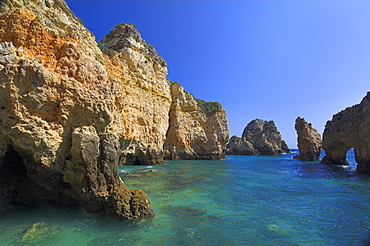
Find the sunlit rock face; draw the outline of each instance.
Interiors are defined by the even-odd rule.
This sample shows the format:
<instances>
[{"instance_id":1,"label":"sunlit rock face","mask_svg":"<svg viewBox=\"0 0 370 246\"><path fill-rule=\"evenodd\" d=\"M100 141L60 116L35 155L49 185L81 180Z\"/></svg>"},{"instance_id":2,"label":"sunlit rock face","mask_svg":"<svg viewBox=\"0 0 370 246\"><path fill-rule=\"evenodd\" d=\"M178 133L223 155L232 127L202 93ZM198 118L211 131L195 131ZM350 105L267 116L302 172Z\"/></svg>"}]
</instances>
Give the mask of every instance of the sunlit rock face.
<instances>
[{"instance_id":1,"label":"sunlit rock face","mask_svg":"<svg viewBox=\"0 0 370 246\"><path fill-rule=\"evenodd\" d=\"M258 155L277 155L286 153L290 153L288 146L282 138L280 133L275 125L274 121L266 121L259 119L255 119L250 122L245 128L242 135L242 139L235 136L232 137L227 145L226 153L231 155L235 154Z\"/></svg>"},{"instance_id":2,"label":"sunlit rock face","mask_svg":"<svg viewBox=\"0 0 370 246\"><path fill-rule=\"evenodd\" d=\"M132 24L119 24L98 44L93 35L71 11L63 0L2 0L0 6L0 211L9 203L31 203L47 201L67 205L82 205L87 211L125 218L136 219L154 214L146 195L142 190L129 191L118 175L118 165L147 165L164 163L165 156L174 159L182 158L217 159L223 158L224 146L228 138L227 118L221 106L210 115L199 106L196 114L180 114L177 110L178 101L174 96L180 89L167 80L167 65L151 45L145 42ZM181 146L183 135L194 133L185 147ZM188 122L173 123L182 118Z\"/></svg>"},{"instance_id":3,"label":"sunlit rock face","mask_svg":"<svg viewBox=\"0 0 370 246\"><path fill-rule=\"evenodd\" d=\"M315 128L313 128L311 123L307 123L304 118L298 117L296 120L295 128L297 132L298 138L297 136L298 146L300 154L294 157L295 159L299 159L305 161L313 161L319 159L322 143L321 136Z\"/></svg>"},{"instance_id":4,"label":"sunlit rock face","mask_svg":"<svg viewBox=\"0 0 370 246\"><path fill-rule=\"evenodd\" d=\"M174 82L171 86L172 100L171 109L169 115L170 123L164 148L167 159L203 159L212 160L225 158L225 147L229 137L229 132L227 119L225 111L218 102L206 102L194 98L193 95L185 91L183 87L178 83Z\"/></svg>"},{"instance_id":5,"label":"sunlit rock face","mask_svg":"<svg viewBox=\"0 0 370 246\"><path fill-rule=\"evenodd\" d=\"M45 201L67 205L82 205L87 211L125 218L136 219L153 214L146 194L140 190L131 191L127 189L118 175L118 165L122 150L121 144L125 130L123 116L124 107L121 103L127 91L123 90L125 79L119 80L107 73L111 70L126 68L128 64L107 57L99 49L92 34L83 26L68 8L64 1L25 1L2 1L0 21L0 192L0 211L9 203L23 203L27 204ZM167 103L169 108L169 93Z\"/></svg>"},{"instance_id":6,"label":"sunlit rock face","mask_svg":"<svg viewBox=\"0 0 370 246\"><path fill-rule=\"evenodd\" d=\"M115 26L102 40L102 45L112 50L116 53L114 58L107 67L108 72L111 77L121 85L121 96L117 102L120 108L120 123L121 127L120 138L121 147L120 164L128 165L137 164L144 164L148 165L164 163L164 157L163 146L165 142L167 130L169 126L169 113L172 99L170 88L170 83L167 79L167 65L151 45L144 41L134 25L122 23Z\"/></svg>"},{"instance_id":7,"label":"sunlit rock face","mask_svg":"<svg viewBox=\"0 0 370 246\"><path fill-rule=\"evenodd\" d=\"M347 151L354 148L357 165L357 172L361 173L370 174L370 92L363 99L361 103L348 108L333 116L332 120L327 122L325 128L323 136L323 148L327 155L323 158L322 162L328 164L336 164L343 165L347 164L346 157Z\"/></svg>"}]
</instances>

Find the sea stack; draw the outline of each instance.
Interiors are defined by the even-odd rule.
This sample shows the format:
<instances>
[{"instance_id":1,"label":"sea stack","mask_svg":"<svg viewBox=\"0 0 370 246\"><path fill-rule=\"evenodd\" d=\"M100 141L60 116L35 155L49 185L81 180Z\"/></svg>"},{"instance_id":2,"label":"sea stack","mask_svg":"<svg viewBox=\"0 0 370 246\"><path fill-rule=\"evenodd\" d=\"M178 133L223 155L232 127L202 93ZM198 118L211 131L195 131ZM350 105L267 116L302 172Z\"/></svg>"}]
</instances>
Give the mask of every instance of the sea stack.
<instances>
[{"instance_id":1,"label":"sea stack","mask_svg":"<svg viewBox=\"0 0 370 246\"><path fill-rule=\"evenodd\" d=\"M169 117L169 128L167 132L166 139L164 147L165 151L165 158L170 160L179 159L200 159L211 160L224 159L226 146L229 136L229 132L226 114L220 103L216 102L207 102L194 98L192 94L185 91L183 87L178 82L171 82L171 88L172 102Z\"/></svg>"},{"instance_id":2,"label":"sea stack","mask_svg":"<svg viewBox=\"0 0 370 246\"><path fill-rule=\"evenodd\" d=\"M275 125L274 121L266 121L259 119L255 119L250 122L245 128L241 138L234 136L232 137L227 145L227 149L226 154L233 155L243 154L252 155L277 155L286 153L290 153L290 149L288 147L286 143L282 138L280 133Z\"/></svg>"},{"instance_id":3,"label":"sea stack","mask_svg":"<svg viewBox=\"0 0 370 246\"><path fill-rule=\"evenodd\" d=\"M327 121L323 135L323 148L327 155L322 159L322 163L344 165L348 164L346 158L347 151L354 147L357 170L358 173L370 174L370 92L368 92L361 102L361 103L348 108L340 112L333 116L332 120Z\"/></svg>"},{"instance_id":4,"label":"sea stack","mask_svg":"<svg viewBox=\"0 0 370 246\"><path fill-rule=\"evenodd\" d=\"M315 128L313 128L311 123L307 123L304 118L298 117L296 120L295 127L298 137L297 136L298 146L300 154L296 156L294 156L295 159L299 159L303 161L313 161L319 159L320 154L321 150L322 144L321 136Z\"/></svg>"},{"instance_id":5,"label":"sea stack","mask_svg":"<svg viewBox=\"0 0 370 246\"><path fill-rule=\"evenodd\" d=\"M118 174L118 165L164 164L165 154L164 145L173 151L171 155L182 153L180 148L172 148L175 143L166 141L169 130L175 134L172 138L183 138L187 146L195 146L199 138L192 138L175 135L186 132L178 129L187 124L171 123L172 112L187 110L186 106L178 106L174 101L182 100L173 96L174 87L167 77L167 64L151 45L144 41L134 25L122 23L118 25L98 44L93 35L71 11L64 0L42 1L22 1L2 0L0 4L0 188L0 211L9 203L31 204L40 201L66 205L80 205L90 212L131 219L139 219L153 214L147 195L141 190L128 190ZM216 159L222 157L223 145L228 137L227 123L224 111L220 107L209 116L197 106L197 114L187 113L185 119L200 123L194 127L205 128L201 150L193 148L194 155L188 157Z\"/></svg>"}]
</instances>

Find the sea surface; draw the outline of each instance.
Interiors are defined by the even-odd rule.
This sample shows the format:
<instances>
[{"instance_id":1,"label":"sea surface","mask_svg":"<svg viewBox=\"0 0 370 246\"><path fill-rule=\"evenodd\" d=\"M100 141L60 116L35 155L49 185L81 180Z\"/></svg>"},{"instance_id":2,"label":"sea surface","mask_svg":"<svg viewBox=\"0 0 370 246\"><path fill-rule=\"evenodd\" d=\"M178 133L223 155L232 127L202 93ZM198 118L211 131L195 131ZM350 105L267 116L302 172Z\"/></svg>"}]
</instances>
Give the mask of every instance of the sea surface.
<instances>
[{"instance_id":1,"label":"sea surface","mask_svg":"<svg viewBox=\"0 0 370 246\"><path fill-rule=\"evenodd\" d=\"M46 205L32 207L8 205L0 218L0 245L272 245L305 245L309 246L320 245L367 245L370 241L370 175L362 175L355 173L356 165L352 149L348 154L349 166L330 166L314 162L302 162L291 158L295 153L272 157L262 156L227 156L227 160L213 161L168 161L166 165L150 166L119 166L121 177L130 189L142 189L147 193L157 216L137 221L124 221L87 213L80 207L70 208Z\"/></svg>"}]
</instances>

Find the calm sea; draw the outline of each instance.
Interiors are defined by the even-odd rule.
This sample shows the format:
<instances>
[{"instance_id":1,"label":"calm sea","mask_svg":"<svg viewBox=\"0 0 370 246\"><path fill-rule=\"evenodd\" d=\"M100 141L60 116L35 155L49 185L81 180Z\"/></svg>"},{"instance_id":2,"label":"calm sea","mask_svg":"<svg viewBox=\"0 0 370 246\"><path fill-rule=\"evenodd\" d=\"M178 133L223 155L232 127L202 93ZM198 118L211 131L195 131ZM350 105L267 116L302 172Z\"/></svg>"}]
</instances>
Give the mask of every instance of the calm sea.
<instances>
[{"instance_id":1,"label":"calm sea","mask_svg":"<svg viewBox=\"0 0 370 246\"><path fill-rule=\"evenodd\" d=\"M352 150L348 153L349 166L329 166L315 162L303 162L291 159L296 153L274 157L258 156L228 156L226 160L216 161L168 161L166 165L120 167L120 175L130 189L142 189L148 194L156 213L155 217L133 222L111 219L87 213L81 208L70 208L50 206L40 206L30 207L9 205L0 217L0 245L7 245L275 245L341 245L367 245L370 239L370 176L355 173L355 163Z\"/></svg>"}]
</instances>

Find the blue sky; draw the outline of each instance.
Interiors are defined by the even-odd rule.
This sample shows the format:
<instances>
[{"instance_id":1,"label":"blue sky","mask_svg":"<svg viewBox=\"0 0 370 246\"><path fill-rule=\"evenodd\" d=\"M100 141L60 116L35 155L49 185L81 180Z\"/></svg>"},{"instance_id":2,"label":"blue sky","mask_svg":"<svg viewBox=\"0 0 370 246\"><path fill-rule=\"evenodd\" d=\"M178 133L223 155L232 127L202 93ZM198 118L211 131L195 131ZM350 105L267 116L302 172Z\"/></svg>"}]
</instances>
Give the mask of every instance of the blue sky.
<instances>
[{"instance_id":1,"label":"blue sky","mask_svg":"<svg viewBox=\"0 0 370 246\"><path fill-rule=\"evenodd\" d=\"M135 24L145 40L154 46L159 53L167 61L170 80L179 82L196 97L208 101L219 101L225 109L228 117L230 134L240 136L245 126L254 119L274 120L283 137L291 148L296 148L295 120L298 116L303 117L315 127L322 134L326 121L331 119L335 113L360 102L370 88L370 1L317 1L300 0L288 1L206 0L152 1L67 0L68 5L74 12L95 35L98 41L118 23L127 22Z\"/></svg>"}]
</instances>

